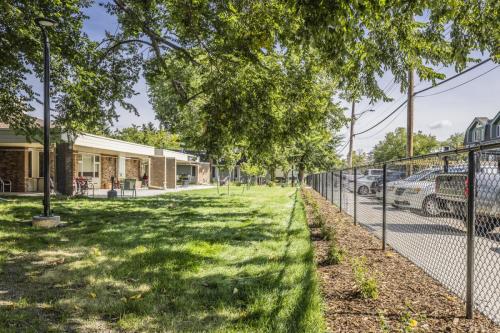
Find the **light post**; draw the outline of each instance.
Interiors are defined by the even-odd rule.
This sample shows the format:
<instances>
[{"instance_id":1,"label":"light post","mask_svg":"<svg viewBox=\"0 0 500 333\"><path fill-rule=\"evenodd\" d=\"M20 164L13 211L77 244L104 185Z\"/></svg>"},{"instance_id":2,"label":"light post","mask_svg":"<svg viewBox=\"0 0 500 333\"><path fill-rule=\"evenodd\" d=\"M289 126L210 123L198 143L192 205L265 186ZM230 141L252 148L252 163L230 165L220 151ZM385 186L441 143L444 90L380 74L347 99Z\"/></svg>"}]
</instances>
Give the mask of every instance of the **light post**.
<instances>
[{"instance_id":1,"label":"light post","mask_svg":"<svg viewBox=\"0 0 500 333\"><path fill-rule=\"evenodd\" d=\"M42 39L44 46L44 76L43 80L44 84L44 135L43 170L44 184L43 215L33 217L33 225L43 227L53 227L59 225L59 216L52 216L50 209L50 95L50 55L48 35L46 29L58 25L55 21L45 18L39 18L35 21L42 33Z\"/></svg>"},{"instance_id":2,"label":"light post","mask_svg":"<svg viewBox=\"0 0 500 333\"><path fill-rule=\"evenodd\" d=\"M355 121L361 117L363 115L368 112L373 112L376 110L372 109L367 109L356 115L355 112L355 103L353 100L352 104L351 121L350 130L349 149L348 153L347 160L348 167L352 167L352 157L353 149L354 131L354 127Z\"/></svg>"}]
</instances>

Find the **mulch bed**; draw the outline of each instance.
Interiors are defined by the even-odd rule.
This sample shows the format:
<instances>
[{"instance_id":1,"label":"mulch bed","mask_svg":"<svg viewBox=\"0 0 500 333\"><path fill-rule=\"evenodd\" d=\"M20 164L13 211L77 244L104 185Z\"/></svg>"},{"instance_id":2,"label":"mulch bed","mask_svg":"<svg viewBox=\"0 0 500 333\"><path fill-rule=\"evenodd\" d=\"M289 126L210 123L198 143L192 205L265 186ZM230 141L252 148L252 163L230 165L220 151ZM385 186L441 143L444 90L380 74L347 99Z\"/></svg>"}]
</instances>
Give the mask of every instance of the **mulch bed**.
<instances>
[{"instance_id":1,"label":"mulch bed","mask_svg":"<svg viewBox=\"0 0 500 333\"><path fill-rule=\"evenodd\" d=\"M318 204L327 224L332 226L336 231L338 244L346 253L344 260L339 265L324 265L329 241L322 240L319 229L312 226L313 215L311 207L306 205L306 209L311 233L325 307L325 315L329 330L333 332L500 332L500 328L482 314L476 312L474 321L465 319L465 305L463 301L448 291L440 284L411 262L388 247L384 253L381 249L381 241L363 227L353 225L351 217L340 213L337 209L315 192L307 188L302 191L309 191ZM370 274L376 277L379 293L377 300L365 299L361 296L354 279L351 262L354 257L366 257L366 265Z\"/></svg>"}]
</instances>

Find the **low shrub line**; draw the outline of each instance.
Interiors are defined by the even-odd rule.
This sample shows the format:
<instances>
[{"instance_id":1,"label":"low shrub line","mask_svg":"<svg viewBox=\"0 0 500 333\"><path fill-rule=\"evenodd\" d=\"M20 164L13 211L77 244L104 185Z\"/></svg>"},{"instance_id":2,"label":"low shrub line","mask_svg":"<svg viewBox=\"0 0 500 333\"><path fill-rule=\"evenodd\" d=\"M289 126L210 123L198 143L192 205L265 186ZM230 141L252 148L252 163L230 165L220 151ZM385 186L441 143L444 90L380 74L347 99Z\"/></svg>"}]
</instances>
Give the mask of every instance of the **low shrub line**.
<instances>
[{"instance_id":1,"label":"low shrub line","mask_svg":"<svg viewBox=\"0 0 500 333\"><path fill-rule=\"evenodd\" d=\"M390 249L381 251L380 240L363 227L353 225L350 217L341 213L326 200L312 190L303 187L302 195L306 210L308 223L315 250L315 257L318 265L317 269L321 278L321 287L326 306L325 315L329 330L339 332L500 332L500 328L480 313L476 313L474 321L466 320L463 316L463 302L448 291L414 264Z\"/></svg>"}]
</instances>

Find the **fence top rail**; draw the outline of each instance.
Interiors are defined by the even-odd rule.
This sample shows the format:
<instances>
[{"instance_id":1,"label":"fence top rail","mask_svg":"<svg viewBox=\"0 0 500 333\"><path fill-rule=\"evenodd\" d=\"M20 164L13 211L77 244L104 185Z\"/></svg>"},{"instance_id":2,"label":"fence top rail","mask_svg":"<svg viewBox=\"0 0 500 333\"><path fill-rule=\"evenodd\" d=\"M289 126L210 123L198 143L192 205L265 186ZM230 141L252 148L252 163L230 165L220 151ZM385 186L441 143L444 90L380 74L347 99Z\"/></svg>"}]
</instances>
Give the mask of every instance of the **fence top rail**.
<instances>
[{"instance_id":1,"label":"fence top rail","mask_svg":"<svg viewBox=\"0 0 500 333\"><path fill-rule=\"evenodd\" d=\"M381 167L385 164L391 164L401 162L411 161L434 157L443 157L467 153L472 151L477 152L485 150L500 148L500 140L499 142L495 142L475 145L470 147L459 148L457 149L439 152L432 153L410 157L403 158L390 160L382 162L379 162L356 166L357 167L350 167L321 172L315 173L318 174L328 172L334 172L351 170L355 168L363 168L379 166Z\"/></svg>"}]
</instances>

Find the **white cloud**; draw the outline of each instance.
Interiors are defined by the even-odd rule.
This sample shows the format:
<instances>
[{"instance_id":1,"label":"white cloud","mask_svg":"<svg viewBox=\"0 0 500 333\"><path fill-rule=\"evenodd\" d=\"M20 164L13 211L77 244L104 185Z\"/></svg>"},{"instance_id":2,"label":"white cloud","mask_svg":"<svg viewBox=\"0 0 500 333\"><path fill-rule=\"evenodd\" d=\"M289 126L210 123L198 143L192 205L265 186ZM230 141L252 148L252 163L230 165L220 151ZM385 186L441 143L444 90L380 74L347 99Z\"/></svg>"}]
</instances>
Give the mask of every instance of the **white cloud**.
<instances>
[{"instance_id":1,"label":"white cloud","mask_svg":"<svg viewBox=\"0 0 500 333\"><path fill-rule=\"evenodd\" d=\"M430 129L439 129L449 127L453 126L452 125L451 121L447 120L442 120L440 121L439 121L432 123L429 125Z\"/></svg>"}]
</instances>

